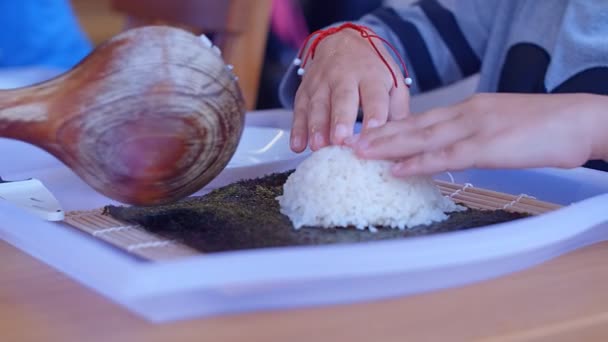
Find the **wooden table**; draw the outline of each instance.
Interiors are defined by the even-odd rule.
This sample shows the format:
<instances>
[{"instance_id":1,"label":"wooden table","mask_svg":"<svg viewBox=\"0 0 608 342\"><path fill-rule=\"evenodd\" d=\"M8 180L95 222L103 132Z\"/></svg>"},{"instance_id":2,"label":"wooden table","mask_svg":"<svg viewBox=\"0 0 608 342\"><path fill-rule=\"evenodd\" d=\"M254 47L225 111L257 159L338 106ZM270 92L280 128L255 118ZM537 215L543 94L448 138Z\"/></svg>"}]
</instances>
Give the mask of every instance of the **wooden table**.
<instances>
[{"instance_id":1,"label":"wooden table","mask_svg":"<svg viewBox=\"0 0 608 342\"><path fill-rule=\"evenodd\" d=\"M0 341L284 341L412 341L431 340L448 341L471 340L498 341L608 341L608 242L583 249L528 270L475 285L422 295L362 304L307 309L246 314L186 321L157 325L148 323L4 242L0 242Z\"/></svg>"}]
</instances>

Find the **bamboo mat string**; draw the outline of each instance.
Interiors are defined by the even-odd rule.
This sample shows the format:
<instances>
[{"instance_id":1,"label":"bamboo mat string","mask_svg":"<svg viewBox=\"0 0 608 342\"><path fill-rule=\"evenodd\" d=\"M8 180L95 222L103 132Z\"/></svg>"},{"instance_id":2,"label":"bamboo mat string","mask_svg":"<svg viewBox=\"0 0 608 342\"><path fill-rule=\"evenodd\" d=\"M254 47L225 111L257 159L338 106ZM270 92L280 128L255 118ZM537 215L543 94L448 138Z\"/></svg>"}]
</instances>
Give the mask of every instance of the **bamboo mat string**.
<instances>
[{"instance_id":1,"label":"bamboo mat string","mask_svg":"<svg viewBox=\"0 0 608 342\"><path fill-rule=\"evenodd\" d=\"M464 186L458 189L449 195L448 196L449 198L453 198L462 192L465 192L467 188L474 187L473 184L469 183L466 183Z\"/></svg>"},{"instance_id":2,"label":"bamboo mat string","mask_svg":"<svg viewBox=\"0 0 608 342\"><path fill-rule=\"evenodd\" d=\"M535 197L527 195L528 194L520 194L517 198L506 204L501 208L504 210L505 210L513 206L518 203L524 198L536 199Z\"/></svg>"},{"instance_id":3,"label":"bamboo mat string","mask_svg":"<svg viewBox=\"0 0 608 342\"><path fill-rule=\"evenodd\" d=\"M127 250L131 251L148 248L164 247L173 244L177 243L177 241L173 240L161 240L163 241L158 241L148 242L138 243L130 245L127 246Z\"/></svg>"},{"instance_id":4,"label":"bamboo mat string","mask_svg":"<svg viewBox=\"0 0 608 342\"><path fill-rule=\"evenodd\" d=\"M455 179L451 172L446 172L446 174L447 174L449 178L451 183L454 184L455 184Z\"/></svg>"},{"instance_id":5,"label":"bamboo mat string","mask_svg":"<svg viewBox=\"0 0 608 342\"><path fill-rule=\"evenodd\" d=\"M126 225L128 226L123 226L106 228L97 230L92 233L92 235L97 236L104 234L119 232L125 230L134 228L134 226L130 225Z\"/></svg>"}]
</instances>

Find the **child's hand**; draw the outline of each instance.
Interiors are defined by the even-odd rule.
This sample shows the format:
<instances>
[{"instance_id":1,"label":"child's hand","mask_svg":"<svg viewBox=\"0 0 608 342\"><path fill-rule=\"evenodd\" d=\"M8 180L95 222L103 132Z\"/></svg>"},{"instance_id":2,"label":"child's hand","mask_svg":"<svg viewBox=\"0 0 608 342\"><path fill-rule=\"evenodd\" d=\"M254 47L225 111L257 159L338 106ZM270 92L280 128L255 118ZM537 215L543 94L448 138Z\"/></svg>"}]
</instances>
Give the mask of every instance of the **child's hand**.
<instances>
[{"instance_id":1,"label":"child's hand","mask_svg":"<svg viewBox=\"0 0 608 342\"><path fill-rule=\"evenodd\" d=\"M382 126L388 119L401 119L409 114L409 93L398 66L380 40L374 42L397 76L398 87L394 87L394 81L387 67L367 40L361 37L360 33L354 30L347 29L324 38L317 47L314 59L308 61L302 81L295 98L293 123L291 137L291 148L297 152L302 152L308 143L313 151L330 144L342 144L344 139L351 136L360 104L364 114L363 129Z\"/></svg>"},{"instance_id":2,"label":"child's hand","mask_svg":"<svg viewBox=\"0 0 608 342\"><path fill-rule=\"evenodd\" d=\"M395 176L406 176L416 174L432 174L448 170L459 170L469 168L504 168L559 167L568 168L580 166L590 159L606 158L608 149L605 133L608 123L605 110L608 97L595 95L577 94L551 95L485 94L477 95L462 103L451 107L436 109L423 114L411 116L402 121L392 122L348 140L359 156L365 158L399 160L393 169Z\"/></svg>"}]
</instances>

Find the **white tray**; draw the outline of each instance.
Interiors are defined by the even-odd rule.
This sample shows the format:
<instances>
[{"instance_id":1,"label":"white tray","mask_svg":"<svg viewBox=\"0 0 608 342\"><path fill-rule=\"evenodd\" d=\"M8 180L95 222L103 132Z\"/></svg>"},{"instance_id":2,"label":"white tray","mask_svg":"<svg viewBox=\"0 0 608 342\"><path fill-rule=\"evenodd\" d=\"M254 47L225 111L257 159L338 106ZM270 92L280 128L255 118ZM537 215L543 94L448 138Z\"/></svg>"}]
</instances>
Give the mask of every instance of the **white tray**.
<instances>
[{"instance_id":1,"label":"white tray","mask_svg":"<svg viewBox=\"0 0 608 342\"><path fill-rule=\"evenodd\" d=\"M0 237L114 301L152 321L157 322L226 313L353 302L413 294L461 285L503 275L532 266L577 248L608 238L608 189L608 175L591 170L579 169L569 171L545 169L516 171L501 170L493 171L473 170L454 174L457 183L471 182L476 186L514 194L526 193L539 199L569 206L551 213L489 227L417 238L348 245L282 248L218 253L158 263L141 261L61 224L43 221L0 200ZM112 202L93 191L53 158L30 146L8 141L0 141L0 153L5 161L1 176L35 176L42 180L67 210L96 208ZM251 115L247 121L251 124L285 127L290 120L287 114L279 111ZM294 166L277 160L279 167ZM296 163L298 159L290 159L288 163Z\"/></svg>"}]
</instances>

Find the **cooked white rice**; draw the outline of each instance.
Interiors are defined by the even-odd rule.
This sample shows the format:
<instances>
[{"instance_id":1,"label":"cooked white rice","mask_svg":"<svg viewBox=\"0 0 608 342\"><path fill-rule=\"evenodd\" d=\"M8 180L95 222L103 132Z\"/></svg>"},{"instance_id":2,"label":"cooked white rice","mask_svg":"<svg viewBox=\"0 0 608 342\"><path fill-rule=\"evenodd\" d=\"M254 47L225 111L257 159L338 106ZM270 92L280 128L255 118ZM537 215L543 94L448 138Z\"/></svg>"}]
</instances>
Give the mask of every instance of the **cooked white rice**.
<instances>
[{"instance_id":1,"label":"cooked white rice","mask_svg":"<svg viewBox=\"0 0 608 342\"><path fill-rule=\"evenodd\" d=\"M330 146L315 152L298 166L295 172L289 176L283 188L284 194L278 198L282 213L289 217L296 229L304 226L329 228L353 226L360 229L368 228L373 232L378 227L389 227L401 229L446 220L447 213L463 209L450 199L442 195L430 177L412 177L405 179L393 177L390 172L391 162L364 160L358 159L349 147Z\"/></svg>"}]
</instances>

